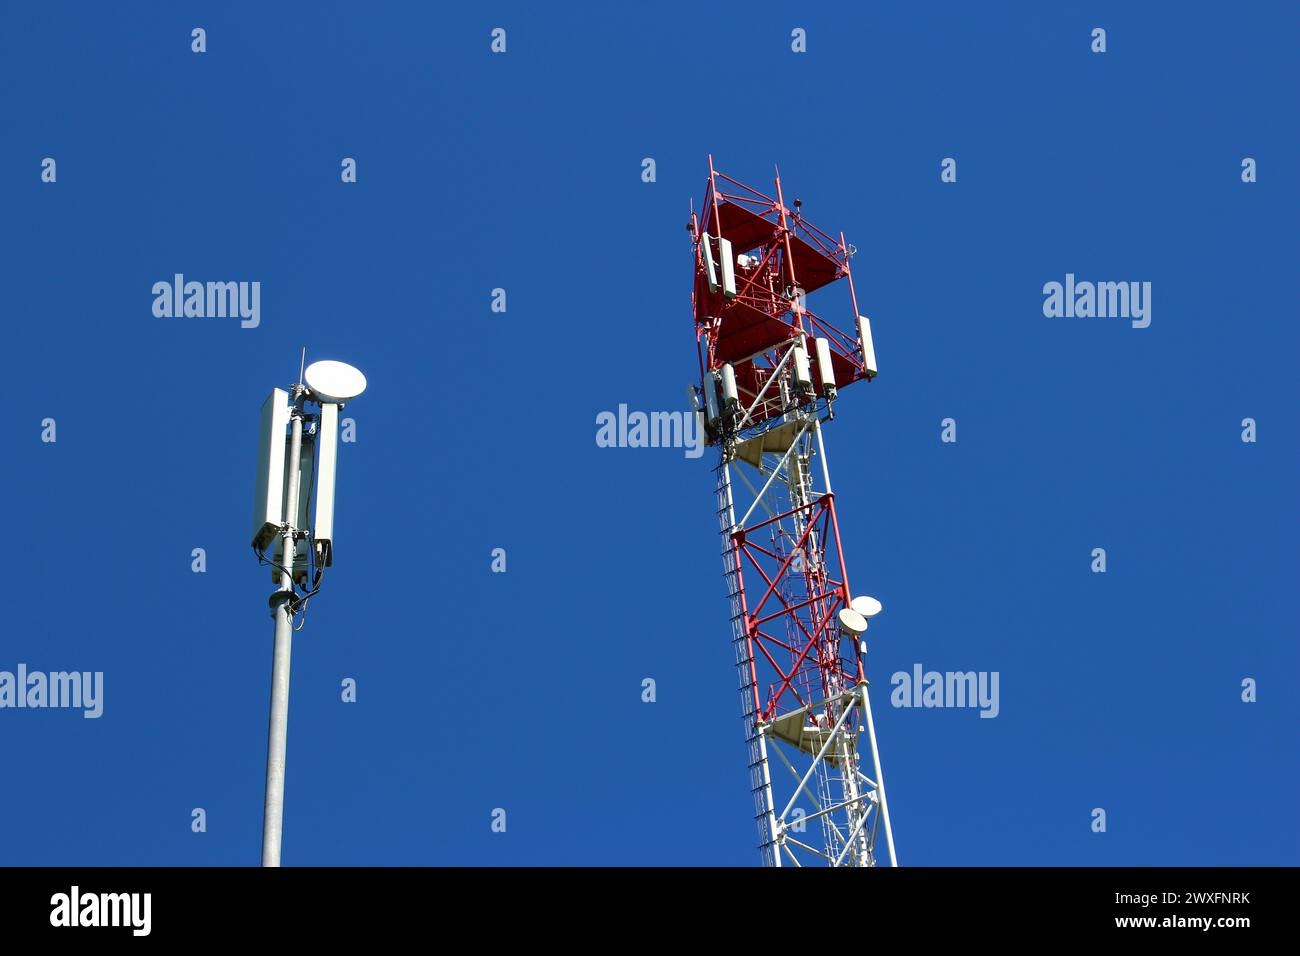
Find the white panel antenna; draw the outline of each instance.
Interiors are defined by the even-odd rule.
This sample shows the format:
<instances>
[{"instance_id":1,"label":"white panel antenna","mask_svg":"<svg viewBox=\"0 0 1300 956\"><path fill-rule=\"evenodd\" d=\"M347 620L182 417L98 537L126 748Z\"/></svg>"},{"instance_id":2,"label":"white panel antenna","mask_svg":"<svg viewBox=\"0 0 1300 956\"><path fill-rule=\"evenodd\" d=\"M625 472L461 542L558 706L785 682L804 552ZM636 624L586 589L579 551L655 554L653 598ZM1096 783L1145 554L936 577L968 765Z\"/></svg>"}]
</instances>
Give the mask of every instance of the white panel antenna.
<instances>
[{"instance_id":1,"label":"white panel antenna","mask_svg":"<svg viewBox=\"0 0 1300 956\"><path fill-rule=\"evenodd\" d=\"M819 375L824 392L828 397L834 397L836 387L829 340L825 338L820 337L815 339L815 350Z\"/></svg>"},{"instance_id":2,"label":"white panel antenna","mask_svg":"<svg viewBox=\"0 0 1300 956\"><path fill-rule=\"evenodd\" d=\"M795 345L793 351L793 372L795 384L801 388L811 387L812 381L807 350L803 345Z\"/></svg>"},{"instance_id":3,"label":"white panel antenna","mask_svg":"<svg viewBox=\"0 0 1300 956\"><path fill-rule=\"evenodd\" d=\"M717 267L713 258L711 239L710 235L705 231L701 247L705 262L708 286L710 293L716 293L719 287Z\"/></svg>"},{"instance_id":4,"label":"white panel antenna","mask_svg":"<svg viewBox=\"0 0 1300 956\"><path fill-rule=\"evenodd\" d=\"M719 237L719 256L721 265L722 281L722 288L724 296L731 299L737 295L737 291L735 275L735 260L733 255L731 241Z\"/></svg>"},{"instance_id":5,"label":"white panel antenna","mask_svg":"<svg viewBox=\"0 0 1300 956\"><path fill-rule=\"evenodd\" d=\"M859 315L858 320L859 342L861 347L865 373L868 380L873 379L877 373L876 360L869 319L865 316Z\"/></svg>"},{"instance_id":6,"label":"white panel antenna","mask_svg":"<svg viewBox=\"0 0 1300 956\"><path fill-rule=\"evenodd\" d=\"M318 474L316 491L314 536L318 563L326 568L332 564L332 529L336 473L339 405L325 402L321 407L318 441Z\"/></svg>"},{"instance_id":7,"label":"white panel antenna","mask_svg":"<svg viewBox=\"0 0 1300 956\"><path fill-rule=\"evenodd\" d=\"M723 404L724 409L730 410L739 404L739 398L734 369L731 364L722 364L720 371L720 381Z\"/></svg>"},{"instance_id":8,"label":"white panel antenna","mask_svg":"<svg viewBox=\"0 0 1300 956\"><path fill-rule=\"evenodd\" d=\"M706 374L704 380L706 421L712 426L720 420L722 415L718 393L719 387L717 378L712 374Z\"/></svg>"},{"instance_id":9,"label":"white panel antenna","mask_svg":"<svg viewBox=\"0 0 1300 956\"><path fill-rule=\"evenodd\" d=\"M289 396L285 390L275 388L262 405L259 435L259 446L251 544L259 551L264 551L275 539L283 520L286 431L290 420Z\"/></svg>"}]
</instances>

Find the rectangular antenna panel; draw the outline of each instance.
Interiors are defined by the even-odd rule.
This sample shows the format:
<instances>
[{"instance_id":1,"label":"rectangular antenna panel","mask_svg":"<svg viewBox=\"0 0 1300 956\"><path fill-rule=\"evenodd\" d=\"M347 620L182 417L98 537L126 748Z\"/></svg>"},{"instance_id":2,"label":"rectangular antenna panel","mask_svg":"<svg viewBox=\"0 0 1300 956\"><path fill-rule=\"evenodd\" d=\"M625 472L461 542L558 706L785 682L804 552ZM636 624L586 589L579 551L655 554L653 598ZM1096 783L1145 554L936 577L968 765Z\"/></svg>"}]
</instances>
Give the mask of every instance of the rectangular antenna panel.
<instances>
[{"instance_id":1,"label":"rectangular antenna panel","mask_svg":"<svg viewBox=\"0 0 1300 956\"><path fill-rule=\"evenodd\" d=\"M323 566L330 566L332 562L332 538L338 434L338 418L339 408L338 404L324 403L321 407L318 442L318 472L315 505L315 523L313 534L318 550L318 559Z\"/></svg>"},{"instance_id":2,"label":"rectangular antenna panel","mask_svg":"<svg viewBox=\"0 0 1300 956\"><path fill-rule=\"evenodd\" d=\"M701 247L706 266L707 280L710 293L716 293L719 288L717 270L713 257L710 234L704 232Z\"/></svg>"},{"instance_id":3,"label":"rectangular antenna panel","mask_svg":"<svg viewBox=\"0 0 1300 956\"><path fill-rule=\"evenodd\" d=\"M824 390L833 390L835 386L835 378L832 363L830 343L827 338L817 337L815 341L815 349L819 376Z\"/></svg>"},{"instance_id":4,"label":"rectangular antenna panel","mask_svg":"<svg viewBox=\"0 0 1300 956\"><path fill-rule=\"evenodd\" d=\"M722 287L724 295L729 298L735 297L737 293L735 274L735 259L733 254L731 241L719 237L719 253L722 275Z\"/></svg>"},{"instance_id":5,"label":"rectangular antenna panel","mask_svg":"<svg viewBox=\"0 0 1300 956\"><path fill-rule=\"evenodd\" d=\"M796 385L804 388L812 386L808 353L802 345L795 345L793 349L793 377Z\"/></svg>"},{"instance_id":6,"label":"rectangular antenna panel","mask_svg":"<svg viewBox=\"0 0 1300 956\"><path fill-rule=\"evenodd\" d=\"M283 520L284 474L285 466L285 437L290 418L289 396L285 390L275 388L262 405L259 438L259 445L251 543L260 550L265 550L273 541Z\"/></svg>"},{"instance_id":7,"label":"rectangular antenna panel","mask_svg":"<svg viewBox=\"0 0 1300 956\"><path fill-rule=\"evenodd\" d=\"M873 379L877 373L876 359L869 320L866 316L858 315L859 338L866 376L868 380Z\"/></svg>"},{"instance_id":8,"label":"rectangular antenna panel","mask_svg":"<svg viewBox=\"0 0 1300 956\"><path fill-rule=\"evenodd\" d=\"M724 409L734 408L739 402L738 390L733 366L729 364L722 364L720 371L720 383Z\"/></svg>"},{"instance_id":9,"label":"rectangular antenna panel","mask_svg":"<svg viewBox=\"0 0 1300 956\"><path fill-rule=\"evenodd\" d=\"M719 384L717 379L711 372L704 376L703 385L705 392L705 401L706 421L711 427L721 419L721 411L718 393Z\"/></svg>"}]
</instances>

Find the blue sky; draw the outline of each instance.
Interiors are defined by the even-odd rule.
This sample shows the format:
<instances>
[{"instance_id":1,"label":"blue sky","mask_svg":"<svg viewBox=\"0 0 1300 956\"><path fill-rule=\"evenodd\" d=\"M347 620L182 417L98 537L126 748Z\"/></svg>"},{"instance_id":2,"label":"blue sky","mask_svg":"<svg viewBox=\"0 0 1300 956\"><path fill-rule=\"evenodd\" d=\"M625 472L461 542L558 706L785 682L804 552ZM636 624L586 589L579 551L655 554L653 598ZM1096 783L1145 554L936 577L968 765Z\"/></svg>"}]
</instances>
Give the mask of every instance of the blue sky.
<instances>
[{"instance_id":1,"label":"blue sky","mask_svg":"<svg viewBox=\"0 0 1300 956\"><path fill-rule=\"evenodd\" d=\"M597 448L595 416L604 409L680 409L694 369L687 203L702 196L708 152L728 175L763 188L775 163L811 221L854 242L858 300L873 319L880 378L845 391L826 438L853 585L884 600L868 664L900 862L911 864L1297 864L1297 401L1297 10L1286 4L1019 4L641 5L625 10L528 4L381 11L355 4L8 4L0 31L0 78L9 96L0 161L0 300L5 303L0 669L104 671L104 714L0 709L0 864L253 864L258 862L272 627L264 606L271 582L247 549L258 411L266 392L296 378L298 352L356 363L370 378L339 466L335 564L294 648L284 846L285 864L751 864L757 861L713 515L710 462L674 450ZM1152 283L1152 324L1044 317L1042 286L1067 274ZM1001 714L888 707L888 675L913 668L999 672ZM261 322L153 317L151 284L179 272L195 279L261 281ZM358 183L340 183L341 158L357 159ZM491 55L489 31L507 29L507 53ZM342 678L358 681L358 703L339 702ZM939 182L942 158L958 160L958 182ZM958 421L957 444L939 442L944 417ZM490 573L494 547L507 549L508 573ZM790 52L792 28L807 30L808 53ZM1108 832L1090 832L1092 808L1107 809ZM1107 573L1089 572L1093 548L1107 549ZM57 183L40 182L42 158L57 159ZM1241 182L1242 158L1257 159L1258 183ZM207 29L207 53L190 52L193 27ZM1089 52L1095 26L1107 29L1107 53ZM642 678L657 680L658 702L641 703ZM207 573L190 572L194 547L207 549ZM1241 442L1242 418L1257 420L1258 442ZM1245 677L1258 680L1258 702L1240 701ZM190 832L194 807L206 809L207 833ZM496 287L507 289L507 313L488 309ZM57 443L40 441L44 418L57 420ZM641 182L642 158L655 158L657 182ZM507 833L489 830L496 807L507 810Z\"/></svg>"}]
</instances>

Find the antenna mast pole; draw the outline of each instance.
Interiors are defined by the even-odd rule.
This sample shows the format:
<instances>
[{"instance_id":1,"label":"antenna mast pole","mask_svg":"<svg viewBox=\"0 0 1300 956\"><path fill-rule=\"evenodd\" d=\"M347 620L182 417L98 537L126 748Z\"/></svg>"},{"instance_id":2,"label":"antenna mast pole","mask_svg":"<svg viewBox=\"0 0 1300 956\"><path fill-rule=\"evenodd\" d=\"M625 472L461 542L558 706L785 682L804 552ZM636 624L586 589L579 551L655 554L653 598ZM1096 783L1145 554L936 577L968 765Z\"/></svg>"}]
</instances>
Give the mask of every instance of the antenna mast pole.
<instances>
[{"instance_id":1,"label":"antenna mast pole","mask_svg":"<svg viewBox=\"0 0 1300 956\"><path fill-rule=\"evenodd\" d=\"M273 595L275 626L264 809L262 863L263 867L279 867L281 858L290 672L293 630L289 607L294 587L292 573L296 548L296 532L291 523L298 513L299 481L303 420L302 397L304 391L301 381L294 388L292 409L288 475L289 485L286 491L286 524L283 531L282 567L279 590Z\"/></svg>"}]
</instances>

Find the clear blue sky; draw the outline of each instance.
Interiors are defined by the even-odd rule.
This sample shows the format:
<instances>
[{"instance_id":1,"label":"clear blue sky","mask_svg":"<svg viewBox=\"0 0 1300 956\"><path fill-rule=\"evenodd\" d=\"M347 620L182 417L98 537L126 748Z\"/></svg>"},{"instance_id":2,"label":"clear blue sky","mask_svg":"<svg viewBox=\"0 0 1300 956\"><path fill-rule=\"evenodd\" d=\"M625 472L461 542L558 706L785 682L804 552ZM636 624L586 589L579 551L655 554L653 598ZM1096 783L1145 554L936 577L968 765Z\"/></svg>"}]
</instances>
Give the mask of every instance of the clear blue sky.
<instances>
[{"instance_id":1,"label":"clear blue sky","mask_svg":"<svg viewBox=\"0 0 1300 956\"><path fill-rule=\"evenodd\" d=\"M900 860L912 864L1296 864L1297 842L1297 448L1298 15L1293 4L724 4L656 4L584 11L527 3L487 7L241 4L7 4L0 25L0 84L8 91L0 163L0 300L5 304L0 669L104 671L105 713L0 710L0 864L254 864L258 861L272 626L264 608L271 581L247 548L258 408L269 388L294 381L299 347L363 367L371 389L351 407L358 441L341 449L335 564L294 648L284 852L285 864L742 864L756 861L707 457L595 446L597 412L680 408L695 371L686 211L702 192L709 151L731 176L762 187L775 162L812 221L856 243L857 295L874 322L880 378L846 391L826 435L852 582L884 601L868 666ZM884 701L890 673L925 669L999 671L1002 712L891 709ZM180 271L191 279L261 281L261 324L153 317L151 285ZM1152 324L1043 317L1042 285L1066 276L1152 282ZM507 29L507 54L489 53L489 30ZM1108 810L1108 833L1089 832L1091 808ZM340 183L341 158L357 159L358 183ZM339 702L342 678L358 680L359 702ZM1107 28L1107 53L1089 52L1092 27ZM958 160L958 183L939 182L942 158ZM508 573L490 573L492 548L507 548ZM1242 157L1258 160L1258 183L1241 183ZM1107 549L1108 573L1089 573L1094 547ZM808 53L790 52L792 28L807 29ZM1258 680L1258 703L1239 701L1244 677ZM957 444L939 442L944 417L958 421ZM189 51L194 26L206 28L208 53ZM642 678L657 680L658 703L640 702ZM494 287L507 289L507 314L489 311ZM42 158L57 159L57 183L40 182ZM1240 441L1242 418L1258 420L1258 442ZM207 833L190 832L192 808L207 810ZM194 547L207 549L207 573L190 572ZM506 834L488 828L495 807L508 811ZM57 419L57 443L39 440L45 417ZM642 158L656 159L657 182L641 182Z\"/></svg>"}]
</instances>

